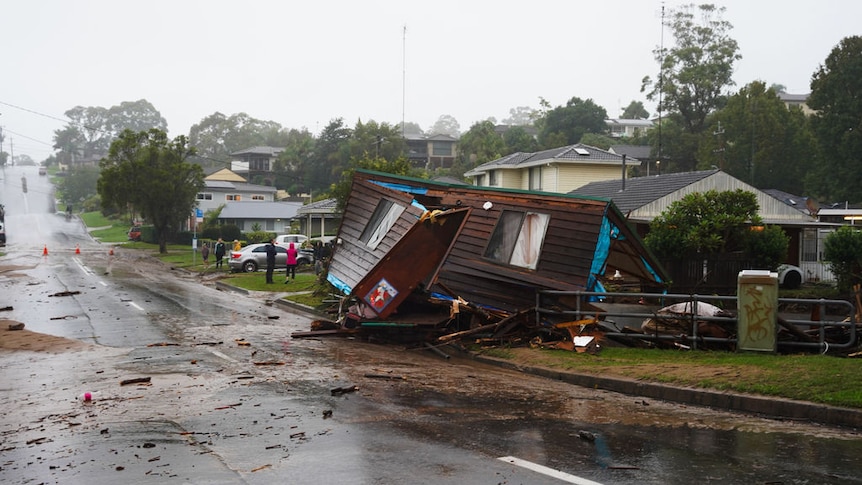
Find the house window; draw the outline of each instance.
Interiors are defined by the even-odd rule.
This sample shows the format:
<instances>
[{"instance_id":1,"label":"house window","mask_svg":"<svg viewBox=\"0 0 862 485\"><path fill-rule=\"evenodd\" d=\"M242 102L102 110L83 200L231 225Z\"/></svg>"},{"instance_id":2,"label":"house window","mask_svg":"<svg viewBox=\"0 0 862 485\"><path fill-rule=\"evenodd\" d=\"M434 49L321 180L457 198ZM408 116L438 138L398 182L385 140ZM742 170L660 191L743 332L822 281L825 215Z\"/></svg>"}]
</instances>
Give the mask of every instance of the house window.
<instances>
[{"instance_id":1,"label":"house window","mask_svg":"<svg viewBox=\"0 0 862 485\"><path fill-rule=\"evenodd\" d=\"M538 166L534 167L529 167L529 190L542 190L542 166Z\"/></svg>"},{"instance_id":2,"label":"house window","mask_svg":"<svg viewBox=\"0 0 862 485\"><path fill-rule=\"evenodd\" d=\"M262 195L258 194L254 194L252 195L251 196L251 200L256 201L264 201L265 199L266 198Z\"/></svg>"},{"instance_id":3,"label":"house window","mask_svg":"<svg viewBox=\"0 0 862 485\"><path fill-rule=\"evenodd\" d=\"M405 208L387 199L381 199L364 230L359 240L364 243L372 250L376 248L400 216Z\"/></svg>"},{"instance_id":4,"label":"house window","mask_svg":"<svg viewBox=\"0 0 862 485\"><path fill-rule=\"evenodd\" d=\"M477 186L481 186L485 185L485 175L483 174L479 174L481 175L477 175L475 179L476 183Z\"/></svg>"},{"instance_id":5,"label":"house window","mask_svg":"<svg viewBox=\"0 0 862 485\"><path fill-rule=\"evenodd\" d=\"M488 186L497 186L498 184L498 177L497 170L490 170L488 173Z\"/></svg>"},{"instance_id":6,"label":"house window","mask_svg":"<svg viewBox=\"0 0 862 485\"><path fill-rule=\"evenodd\" d=\"M508 210L504 210L492 234L484 254L486 258L499 262L532 269L536 268L540 254L550 215L531 212L524 212Z\"/></svg>"},{"instance_id":7,"label":"house window","mask_svg":"<svg viewBox=\"0 0 862 485\"><path fill-rule=\"evenodd\" d=\"M212 200L213 196L212 193L198 193L197 196L197 200Z\"/></svg>"},{"instance_id":8,"label":"house window","mask_svg":"<svg viewBox=\"0 0 862 485\"><path fill-rule=\"evenodd\" d=\"M274 231L275 229L275 221L272 219L269 219L265 220L265 230L270 231Z\"/></svg>"},{"instance_id":9,"label":"house window","mask_svg":"<svg viewBox=\"0 0 862 485\"><path fill-rule=\"evenodd\" d=\"M225 200L230 201L240 201L241 199L241 195L239 194L227 194L226 193Z\"/></svg>"},{"instance_id":10,"label":"house window","mask_svg":"<svg viewBox=\"0 0 862 485\"><path fill-rule=\"evenodd\" d=\"M432 156L451 156L452 152L451 147L452 147L451 143L445 142L432 142Z\"/></svg>"}]
</instances>

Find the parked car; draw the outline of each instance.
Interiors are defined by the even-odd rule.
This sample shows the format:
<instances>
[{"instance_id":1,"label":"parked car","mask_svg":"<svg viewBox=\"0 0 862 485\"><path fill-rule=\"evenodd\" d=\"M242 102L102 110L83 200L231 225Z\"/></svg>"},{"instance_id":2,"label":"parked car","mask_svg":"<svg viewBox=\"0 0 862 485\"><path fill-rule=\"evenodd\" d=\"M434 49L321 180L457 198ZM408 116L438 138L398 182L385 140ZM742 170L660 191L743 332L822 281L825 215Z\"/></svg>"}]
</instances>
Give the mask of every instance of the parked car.
<instances>
[{"instance_id":1,"label":"parked car","mask_svg":"<svg viewBox=\"0 0 862 485\"><path fill-rule=\"evenodd\" d=\"M281 245L287 246L291 242L296 244L297 248L307 241L308 239L305 235L299 234L286 234L284 235L280 235L275 238L276 244Z\"/></svg>"},{"instance_id":2,"label":"parked car","mask_svg":"<svg viewBox=\"0 0 862 485\"><path fill-rule=\"evenodd\" d=\"M47 168L43 166L40 166L39 169L39 175L47 175Z\"/></svg>"},{"instance_id":3,"label":"parked car","mask_svg":"<svg viewBox=\"0 0 862 485\"><path fill-rule=\"evenodd\" d=\"M140 241L141 239L141 227L139 226L132 226L128 232L127 235L129 241Z\"/></svg>"},{"instance_id":4,"label":"parked car","mask_svg":"<svg viewBox=\"0 0 862 485\"><path fill-rule=\"evenodd\" d=\"M253 272L266 268L266 247L267 243L259 243L257 244L251 244L240 249L240 251L231 251L228 261L228 265L231 271L236 272ZM283 245L276 245L276 258L275 269L285 269L287 257L287 244ZM313 251L303 249L298 251L297 260L298 265L309 264L313 264Z\"/></svg>"}]
</instances>

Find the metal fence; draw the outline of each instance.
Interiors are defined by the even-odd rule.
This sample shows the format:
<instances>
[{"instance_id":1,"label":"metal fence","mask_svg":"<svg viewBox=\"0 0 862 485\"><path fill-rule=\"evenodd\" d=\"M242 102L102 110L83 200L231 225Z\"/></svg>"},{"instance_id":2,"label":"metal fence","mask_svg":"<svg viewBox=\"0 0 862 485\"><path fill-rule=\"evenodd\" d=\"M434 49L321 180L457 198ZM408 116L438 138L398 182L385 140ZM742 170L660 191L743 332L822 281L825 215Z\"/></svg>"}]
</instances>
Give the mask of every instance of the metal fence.
<instances>
[{"instance_id":1,"label":"metal fence","mask_svg":"<svg viewBox=\"0 0 862 485\"><path fill-rule=\"evenodd\" d=\"M736 296L726 296L686 294L623 293L542 290L537 293L536 304L537 321L555 320L561 322L595 317L604 319L618 317L646 319L668 317L659 314L655 311L633 312L596 311L594 305L583 305L584 301L594 301L600 306L601 302L619 298L636 299L647 302L654 302L661 308L677 303L691 302L691 316L673 317L678 321L689 320L689 333L685 335L674 335L654 333L614 332L604 332L604 336L649 341L683 342L694 349L706 342L720 343L736 346L736 337L727 338L698 335L698 322L717 322L734 324L738 327L738 319L735 315L738 303ZM806 308L808 314L817 313L821 316L819 320L809 318L793 318L804 314L799 312L775 312L784 314L783 322L798 328L818 329L816 342L804 341L777 341L778 350L803 349L815 349L823 353L833 350L850 349L857 345L857 330L855 308L849 301L840 300L778 298L779 307ZM697 315L697 305L702 302L732 308L733 317L718 317ZM827 341L827 330L838 329L841 337L846 336L842 341ZM574 308L561 309L560 300L574 303Z\"/></svg>"}]
</instances>

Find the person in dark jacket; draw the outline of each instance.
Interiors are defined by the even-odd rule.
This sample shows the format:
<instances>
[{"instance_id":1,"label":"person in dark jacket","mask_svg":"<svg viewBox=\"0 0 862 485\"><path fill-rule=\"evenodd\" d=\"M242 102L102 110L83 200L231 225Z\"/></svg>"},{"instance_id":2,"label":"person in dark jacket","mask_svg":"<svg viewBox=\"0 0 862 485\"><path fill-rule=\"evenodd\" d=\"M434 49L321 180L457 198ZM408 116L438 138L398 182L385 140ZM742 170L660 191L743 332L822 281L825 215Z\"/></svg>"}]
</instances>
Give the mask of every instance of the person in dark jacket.
<instances>
[{"instance_id":1,"label":"person in dark jacket","mask_svg":"<svg viewBox=\"0 0 862 485\"><path fill-rule=\"evenodd\" d=\"M226 251L226 246L222 238L218 238L218 239L214 247L214 252L216 260L215 268L222 268L223 264L223 259L225 255Z\"/></svg>"},{"instance_id":2,"label":"person in dark jacket","mask_svg":"<svg viewBox=\"0 0 862 485\"><path fill-rule=\"evenodd\" d=\"M266 270L266 284L273 284L273 274L274 270L277 251L275 245L275 239L270 239L269 243L265 246L266 252L266 259L267 263Z\"/></svg>"}]
</instances>

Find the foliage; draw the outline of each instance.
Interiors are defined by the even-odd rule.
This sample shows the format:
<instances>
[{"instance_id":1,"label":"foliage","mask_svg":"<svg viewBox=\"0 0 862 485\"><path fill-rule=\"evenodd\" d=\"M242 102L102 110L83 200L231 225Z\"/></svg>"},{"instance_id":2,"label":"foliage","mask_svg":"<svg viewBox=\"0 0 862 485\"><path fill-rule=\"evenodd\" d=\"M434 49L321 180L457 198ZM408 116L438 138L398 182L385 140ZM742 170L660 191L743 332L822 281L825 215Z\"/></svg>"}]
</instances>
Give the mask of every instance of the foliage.
<instances>
[{"instance_id":1,"label":"foliage","mask_svg":"<svg viewBox=\"0 0 862 485\"><path fill-rule=\"evenodd\" d=\"M349 141L350 159L381 158L388 160L394 160L400 157L405 150L405 142L400 133L400 128L386 123L378 123L372 120L366 123L359 121L352 131L352 135Z\"/></svg>"},{"instance_id":2,"label":"foliage","mask_svg":"<svg viewBox=\"0 0 862 485\"><path fill-rule=\"evenodd\" d=\"M817 112L812 119L813 128L819 140L823 155L816 168L806 180L806 185L811 187L815 193L826 200L862 202L862 171L858 170L862 162L862 36L851 36L843 39L831 52L822 66L814 73L811 83L811 94L806 104Z\"/></svg>"},{"instance_id":3,"label":"foliage","mask_svg":"<svg viewBox=\"0 0 862 485\"><path fill-rule=\"evenodd\" d=\"M705 170L714 165L731 175L756 187L777 189L796 194L804 193L802 178L816 156L815 142L806 117L799 108L787 109L776 93L762 82L756 81L744 87L737 93L729 97L725 107L710 117L709 128L702 137L699 150L700 168Z\"/></svg>"},{"instance_id":4,"label":"foliage","mask_svg":"<svg viewBox=\"0 0 862 485\"><path fill-rule=\"evenodd\" d=\"M70 121L64 128L55 131L54 148L58 150L58 160L67 164L77 159L101 156L107 153L112 142L123 130L144 131L152 129L167 130L167 122L153 105L144 99L132 102L128 100L110 108L77 106L63 113Z\"/></svg>"},{"instance_id":5,"label":"foliage","mask_svg":"<svg viewBox=\"0 0 862 485\"><path fill-rule=\"evenodd\" d=\"M744 236L744 250L758 269L768 269L773 271L777 270L778 266L784 262L788 253L790 238L779 225L768 225L766 226L756 226Z\"/></svg>"},{"instance_id":6,"label":"foliage","mask_svg":"<svg viewBox=\"0 0 862 485\"><path fill-rule=\"evenodd\" d=\"M643 102L633 100L625 109L620 117L622 119L645 119L649 118L649 112L645 108Z\"/></svg>"},{"instance_id":7,"label":"foliage","mask_svg":"<svg viewBox=\"0 0 862 485\"><path fill-rule=\"evenodd\" d=\"M830 269L837 278L838 286L841 291L848 291L855 284L862 283L862 232L850 226L843 226L827 236L825 240L823 258L828 264Z\"/></svg>"},{"instance_id":8,"label":"foliage","mask_svg":"<svg viewBox=\"0 0 862 485\"><path fill-rule=\"evenodd\" d=\"M304 179L304 170L315 149L315 138L307 129L299 130L291 129L287 135L287 143L274 164L275 176L275 186L286 190L291 194L300 194L311 191L316 192L316 188L309 187Z\"/></svg>"},{"instance_id":9,"label":"foliage","mask_svg":"<svg viewBox=\"0 0 862 485\"><path fill-rule=\"evenodd\" d=\"M611 146L617 144L619 140L616 140L608 136L600 134L590 133L585 133L581 139L581 143L604 150L609 150Z\"/></svg>"},{"instance_id":10,"label":"foliage","mask_svg":"<svg viewBox=\"0 0 862 485\"><path fill-rule=\"evenodd\" d=\"M59 193L61 201L65 204L79 204L97 194L97 183L100 173L98 167L88 166L80 166L72 165L66 176L58 182Z\"/></svg>"},{"instance_id":11,"label":"foliage","mask_svg":"<svg viewBox=\"0 0 862 485\"><path fill-rule=\"evenodd\" d=\"M535 120L538 118L539 114L536 109L525 106L520 106L509 109L509 118L504 118L500 123L511 126L532 126Z\"/></svg>"},{"instance_id":12,"label":"foliage","mask_svg":"<svg viewBox=\"0 0 862 485\"><path fill-rule=\"evenodd\" d=\"M643 241L659 258L676 257L690 253L706 254L723 253L743 250L750 225L759 225L761 221L758 212L759 207L754 193L738 189L734 191L712 191L691 193L676 201L650 223L650 230Z\"/></svg>"},{"instance_id":13,"label":"foliage","mask_svg":"<svg viewBox=\"0 0 862 485\"><path fill-rule=\"evenodd\" d=\"M670 12L668 23L676 45L669 49L661 46L652 51L660 69L658 80L653 80L648 76L643 79L641 91L646 91L648 101L659 100L659 113L679 114L682 132L689 134L700 134L705 130L707 115L724 105L723 89L734 84L732 78L734 63L741 58L737 42L728 35L733 25L721 18L726 8L718 8L711 4L688 4ZM683 166L693 167L697 150L680 153L677 163ZM700 22L695 21L698 14Z\"/></svg>"},{"instance_id":14,"label":"foliage","mask_svg":"<svg viewBox=\"0 0 862 485\"><path fill-rule=\"evenodd\" d=\"M505 154L509 154L519 152L530 153L538 151L538 143L535 137L529 134L523 126L510 126L503 134L503 141L505 145Z\"/></svg>"},{"instance_id":15,"label":"foliage","mask_svg":"<svg viewBox=\"0 0 862 485\"><path fill-rule=\"evenodd\" d=\"M302 177L306 191L319 192L327 191L331 185L339 180L343 171L349 167L350 161L350 148L348 143L352 135L352 130L344 124L343 119L338 118L331 121L322 131L315 143L313 152L302 168Z\"/></svg>"},{"instance_id":16,"label":"foliage","mask_svg":"<svg viewBox=\"0 0 862 485\"><path fill-rule=\"evenodd\" d=\"M426 131L429 135L446 134L456 138L460 137L460 125L456 119L450 115L441 115L435 123Z\"/></svg>"},{"instance_id":17,"label":"foliage","mask_svg":"<svg viewBox=\"0 0 862 485\"><path fill-rule=\"evenodd\" d=\"M259 226L255 228L250 232L245 233L245 237L249 244L262 243L267 242L276 237L276 233L261 230Z\"/></svg>"},{"instance_id":18,"label":"foliage","mask_svg":"<svg viewBox=\"0 0 862 485\"><path fill-rule=\"evenodd\" d=\"M187 138L180 136L171 141L163 130L153 129L146 132L125 131L111 144L108 156L100 162L102 172L97 187L104 205L118 207L131 206L153 225L161 252L165 251L169 234L178 231L191 213L196 203L196 195L203 187L203 172L199 166L186 162L187 158L194 153L194 148L187 147Z\"/></svg>"},{"instance_id":19,"label":"foliage","mask_svg":"<svg viewBox=\"0 0 862 485\"><path fill-rule=\"evenodd\" d=\"M592 99L583 100L577 97L573 97L563 106L559 106L548 111L545 115L538 135L540 147L546 149L579 143L585 133L604 133L606 129L607 112L604 108L595 104Z\"/></svg>"},{"instance_id":20,"label":"foliage","mask_svg":"<svg viewBox=\"0 0 862 485\"><path fill-rule=\"evenodd\" d=\"M287 141L288 133L279 124L273 121L265 121L254 118L245 113L238 113L228 116L216 111L191 127L189 134L189 144L195 148L197 157L193 160L205 166L224 166L230 159L230 153L257 146L267 146L284 147Z\"/></svg>"},{"instance_id":21,"label":"foliage","mask_svg":"<svg viewBox=\"0 0 862 485\"><path fill-rule=\"evenodd\" d=\"M469 169L487 162L502 157L506 151L505 141L496 133L494 123L488 120L475 122L467 132L462 135L459 141L459 156L463 165Z\"/></svg>"},{"instance_id":22,"label":"foliage","mask_svg":"<svg viewBox=\"0 0 862 485\"><path fill-rule=\"evenodd\" d=\"M353 162L350 168L344 171L339 182L331 187L330 196L337 200L338 211L343 212L350 194L354 173L356 169L363 169L400 175L417 176L421 174L421 170L414 169L406 158L401 158L391 161L381 158L365 158Z\"/></svg>"}]
</instances>

